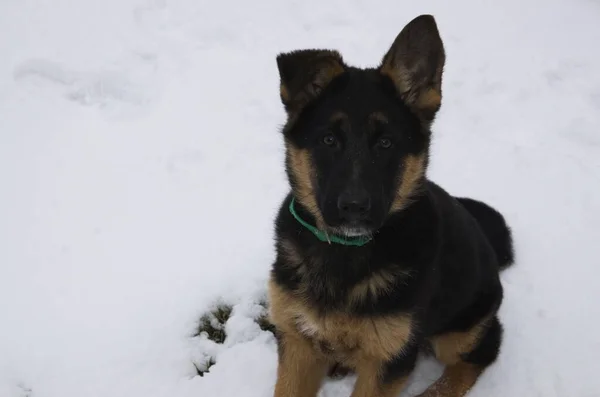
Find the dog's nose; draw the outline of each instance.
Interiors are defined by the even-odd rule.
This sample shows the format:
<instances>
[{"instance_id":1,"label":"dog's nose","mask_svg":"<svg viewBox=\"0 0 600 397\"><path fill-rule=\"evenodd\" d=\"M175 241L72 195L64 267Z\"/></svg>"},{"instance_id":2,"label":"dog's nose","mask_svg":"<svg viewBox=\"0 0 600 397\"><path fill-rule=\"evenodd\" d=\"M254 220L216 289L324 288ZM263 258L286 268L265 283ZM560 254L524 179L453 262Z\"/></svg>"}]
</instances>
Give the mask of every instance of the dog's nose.
<instances>
[{"instance_id":1,"label":"dog's nose","mask_svg":"<svg viewBox=\"0 0 600 397\"><path fill-rule=\"evenodd\" d=\"M358 191L350 192L346 191L339 196L338 201L338 207L340 215L344 220L351 221L356 221L363 220L366 218L371 207L371 201L367 191Z\"/></svg>"}]
</instances>

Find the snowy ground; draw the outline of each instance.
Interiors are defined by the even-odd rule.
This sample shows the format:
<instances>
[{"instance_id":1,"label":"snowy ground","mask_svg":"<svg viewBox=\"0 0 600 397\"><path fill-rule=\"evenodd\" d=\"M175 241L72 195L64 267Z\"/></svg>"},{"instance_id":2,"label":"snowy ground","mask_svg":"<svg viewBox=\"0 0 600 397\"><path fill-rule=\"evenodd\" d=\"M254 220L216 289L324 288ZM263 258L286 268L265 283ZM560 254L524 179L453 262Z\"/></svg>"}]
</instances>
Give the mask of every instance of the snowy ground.
<instances>
[{"instance_id":1,"label":"snowy ground","mask_svg":"<svg viewBox=\"0 0 600 397\"><path fill-rule=\"evenodd\" d=\"M471 396L600 397L600 309L599 266L600 243L600 53L600 2L591 0L499 1L372 2L352 0L321 1L91 0L3 0L0 5L0 397L6 397L201 397L269 397L275 380L276 350L273 338L252 320L262 309L258 305L273 256L272 219L287 188L282 168L283 152L278 129L284 117L279 100L275 53L303 47L337 47L351 64L376 65L404 24L420 13L435 14L448 54L442 111L434 127L435 140L430 177L453 193L483 199L502 210L513 227L518 251L518 265L503 275L507 295L502 311L507 337L500 360L481 380ZM199 319L218 299L235 305L223 346L193 337ZM440 373L435 363L424 363L406 396L412 396ZM353 378L327 383L320 397L348 397ZM218 361L202 378L195 371L211 355Z\"/></svg>"}]
</instances>

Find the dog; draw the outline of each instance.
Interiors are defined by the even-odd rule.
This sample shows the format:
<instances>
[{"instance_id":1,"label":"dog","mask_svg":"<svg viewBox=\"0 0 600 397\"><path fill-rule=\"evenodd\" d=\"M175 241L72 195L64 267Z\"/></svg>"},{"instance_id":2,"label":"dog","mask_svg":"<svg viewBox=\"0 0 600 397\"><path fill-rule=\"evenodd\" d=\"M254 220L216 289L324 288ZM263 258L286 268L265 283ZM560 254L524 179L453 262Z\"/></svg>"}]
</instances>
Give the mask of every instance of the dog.
<instances>
[{"instance_id":1,"label":"dog","mask_svg":"<svg viewBox=\"0 0 600 397\"><path fill-rule=\"evenodd\" d=\"M396 397L402 391L420 353L432 354L446 366L443 374L420 397L459 397L470 391L483 371L497 360L504 332L497 313L504 297L499 272L514 262L512 233L501 212L478 200L454 197L426 177L432 124L441 104L445 49L433 15L420 15L404 27L376 69L350 67L336 50L307 49L278 54L276 58L280 81L280 97L288 119L281 130L285 144L285 168L290 187L275 220L276 255L268 280L269 317L276 332L278 359L274 397L315 397L328 373L334 368L355 372L356 380L351 397Z\"/></svg>"}]
</instances>

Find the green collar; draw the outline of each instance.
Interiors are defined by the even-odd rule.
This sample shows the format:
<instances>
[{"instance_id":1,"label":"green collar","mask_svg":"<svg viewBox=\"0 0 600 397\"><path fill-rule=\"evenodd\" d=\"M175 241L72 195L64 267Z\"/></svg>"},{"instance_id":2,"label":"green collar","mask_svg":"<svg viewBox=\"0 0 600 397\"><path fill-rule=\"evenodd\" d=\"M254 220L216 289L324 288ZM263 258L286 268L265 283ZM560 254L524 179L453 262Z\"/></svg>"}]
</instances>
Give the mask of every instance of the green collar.
<instances>
[{"instance_id":1,"label":"green collar","mask_svg":"<svg viewBox=\"0 0 600 397\"><path fill-rule=\"evenodd\" d=\"M314 234L320 241L330 243L336 243L348 246L356 246L360 247L368 243L373 238L364 236L352 237L345 237L333 235L329 235L324 231L320 230L316 227L311 225L302 219L297 213L294 206L295 198L292 198L289 207L290 212L299 223Z\"/></svg>"}]
</instances>

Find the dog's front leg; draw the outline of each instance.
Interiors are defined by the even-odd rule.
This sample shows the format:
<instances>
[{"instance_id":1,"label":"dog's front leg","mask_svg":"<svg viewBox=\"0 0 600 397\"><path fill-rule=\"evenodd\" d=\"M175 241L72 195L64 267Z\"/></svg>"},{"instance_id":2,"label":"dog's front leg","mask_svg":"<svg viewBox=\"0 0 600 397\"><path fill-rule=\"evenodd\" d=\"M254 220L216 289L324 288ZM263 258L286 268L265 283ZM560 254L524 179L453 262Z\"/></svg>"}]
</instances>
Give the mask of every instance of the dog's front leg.
<instances>
[{"instance_id":1,"label":"dog's front leg","mask_svg":"<svg viewBox=\"0 0 600 397\"><path fill-rule=\"evenodd\" d=\"M397 397L403 389L411 372L414 368L416 361L416 351L409 354L402 354L392 360L384 361L375 359L363 360L357 367L357 372L358 376L351 397Z\"/></svg>"},{"instance_id":2,"label":"dog's front leg","mask_svg":"<svg viewBox=\"0 0 600 397\"><path fill-rule=\"evenodd\" d=\"M350 397L397 397L403 389L407 379L407 376L402 376L392 379L385 379L381 370L381 366L374 365L370 368L363 366L357 370L358 375L353 392Z\"/></svg>"},{"instance_id":3,"label":"dog's front leg","mask_svg":"<svg viewBox=\"0 0 600 397\"><path fill-rule=\"evenodd\" d=\"M286 332L278 335L278 362L277 379L275 387L274 397L315 397L327 372L329 362L325 358L315 351L309 341L300 335L292 332Z\"/></svg>"}]
</instances>

